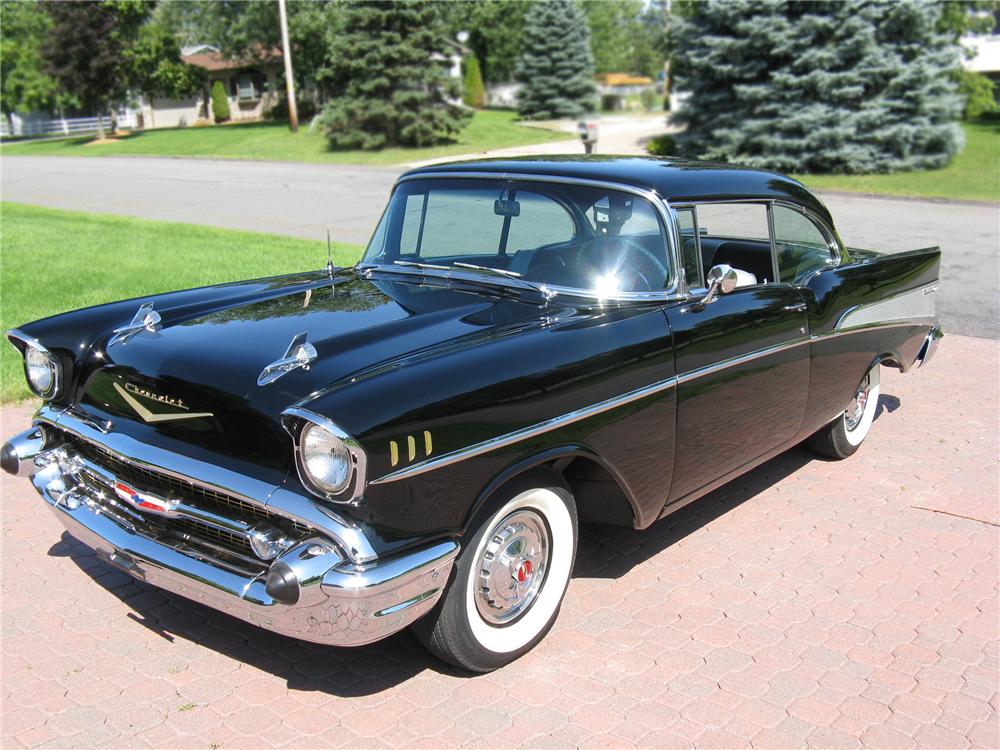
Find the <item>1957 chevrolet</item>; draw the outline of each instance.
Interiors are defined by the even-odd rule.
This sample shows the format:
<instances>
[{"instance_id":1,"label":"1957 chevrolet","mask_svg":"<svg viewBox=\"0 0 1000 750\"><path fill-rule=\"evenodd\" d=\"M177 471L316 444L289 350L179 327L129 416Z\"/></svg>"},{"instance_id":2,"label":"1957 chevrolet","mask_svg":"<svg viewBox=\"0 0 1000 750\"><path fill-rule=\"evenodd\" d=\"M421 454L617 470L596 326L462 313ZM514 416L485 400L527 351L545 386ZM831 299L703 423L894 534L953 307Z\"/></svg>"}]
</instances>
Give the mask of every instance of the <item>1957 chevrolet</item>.
<instances>
[{"instance_id":1,"label":"1957 chevrolet","mask_svg":"<svg viewBox=\"0 0 1000 750\"><path fill-rule=\"evenodd\" d=\"M6 334L22 354L29 387L44 400L32 427L2 446L3 469L27 477L66 528L107 562L147 582L274 631L311 641L342 646L370 643L411 625L434 654L472 671L493 670L530 650L553 624L573 570L579 521L626 524L639 530L803 440L824 456L843 459L855 452L873 427L882 365L906 371L929 360L941 335L934 313L941 251L934 247L894 255L844 248L826 208L802 185L779 174L716 164L671 160L595 157L466 162L418 169L403 175L359 265L157 295L71 312L25 325Z\"/></svg>"}]
</instances>

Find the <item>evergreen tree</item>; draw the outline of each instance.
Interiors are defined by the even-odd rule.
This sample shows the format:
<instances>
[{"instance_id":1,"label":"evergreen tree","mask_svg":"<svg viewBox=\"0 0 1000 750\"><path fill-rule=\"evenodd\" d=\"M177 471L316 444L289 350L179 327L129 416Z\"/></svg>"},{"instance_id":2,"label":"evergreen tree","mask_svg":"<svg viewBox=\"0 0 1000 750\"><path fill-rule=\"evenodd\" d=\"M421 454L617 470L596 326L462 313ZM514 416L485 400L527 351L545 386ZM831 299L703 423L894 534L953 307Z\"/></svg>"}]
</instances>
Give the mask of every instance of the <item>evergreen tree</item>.
<instances>
[{"instance_id":1,"label":"evergreen tree","mask_svg":"<svg viewBox=\"0 0 1000 750\"><path fill-rule=\"evenodd\" d=\"M424 146L450 141L465 125L472 113L456 102L461 93L460 82L449 78L447 71L451 50L446 43L446 32L435 3L430 0L412 0L396 3L363 0L344 4L342 11L343 29L329 40L329 66L322 74L335 93L323 112L321 120L330 146L335 149L379 149L386 146Z\"/></svg>"},{"instance_id":2,"label":"evergreen tree","mask_svg":"<svg viewBox=\"0 0 1000 750\"><path fill-rule=\"evenodd\" d=\"M211 91L211 105L213 118L216 123L221 123L229 120L231 116L231 112L224 85L221 80L217 80L212 84Z\"/></svg>"},{"instance_id":3,"label":"evergreen tree","mask_svg":"<svg viewBox=\"0 0 1000 750\"><path fill-rule=\"evenodd\" d=\"M787 171L860 173L934 168L946 164L962 146L961 132L956 122L963 105L957 90L958 49L948 35L939 31L942 5L924 0L901 3L885 0L836 0L802 3L779 0L712 0L691 4L687 16L678 22L675 50L675 90L692 92L677 119L688 126L677 138L682 149L692 155Z\"/></svg>"},{"instance_id":4,"label":"evergreen tree","mask_svg":"<svg viewBox=\"0 0 1000 750\"><path fill-rule=\"evenodd\" d=\"M464 84L464 101L466 105L478 109L482 109L486 103L486 92L482 77L478 60L475 54L470 54L465 61L464 65L465 69Z\"/></svg>"},{"instance_id":5,"label":"evergreen tree","mask_svg":"<svg viewBox=\"0 0 1000 750\"><path fill-rule=\"evenodd\" d=\"M523 47L517 68L517 79L523 84L518 94L519 111L522 117L532 119L573 118L597 107L593 60L590 45L588 26L581 10L574 0L537 0L528 12L522 43Z\"/></svg>"}]
</instances>

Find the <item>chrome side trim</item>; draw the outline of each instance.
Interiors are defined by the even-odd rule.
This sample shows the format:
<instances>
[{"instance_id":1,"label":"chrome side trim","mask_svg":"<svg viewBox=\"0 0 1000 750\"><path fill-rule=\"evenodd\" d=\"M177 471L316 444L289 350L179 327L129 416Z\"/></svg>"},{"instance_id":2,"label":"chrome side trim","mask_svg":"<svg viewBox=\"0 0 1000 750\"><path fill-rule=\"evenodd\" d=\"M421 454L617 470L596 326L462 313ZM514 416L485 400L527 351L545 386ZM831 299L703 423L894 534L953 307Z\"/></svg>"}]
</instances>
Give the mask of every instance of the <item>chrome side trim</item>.
<instances>
[{"instance_id":1,"label":"chrome side trim","mask_svg":"<svg viewBox=\"0 0 1000 750\"><path fill-rule=\"evenodd\" d=\"M886 329L904 327L929 327L932 325L931 321L904 321L900 322L878 323L860 326L855 326L846 329L834 330L830 332L810 335L810 340L814 342L841 337L842 336L862 333Z\"/></svg>"},{"instance_id":2,"label":"chrome side trim","mask_svg":"<svg viewBox=\"0 0 1000 750\"><path fill-rule=\"evenodd\" d=\"M746 354L726 359L714 364L705 366L685 373L678 376L678 384L683 384L695 379L733 367L810 343L811 337L804 337L750 352Z\"/></svg>"},{"instance_id":3,"label":"chrome side trim","mask_svg":"<svg viewBox=\"0 0 1000 750\"><path fill-rule=\"evenodd\" d=\"M342 503L356 501L364 494L367 472L367 457L365 451L356 439L344 431L330 419L313 411L300 407L290 407L282 412L282 423L293 439L296 467L301 483L314 494L324 499ZM323 427L345 443L354 465L352 480L346 489L337 495L327 494L312 484L302 467L299 442L300 429L296 422L301 420L308 421ZM349 496L344 497L348 488L353 488Z\"/></svg>"},{"instance_id":4,"label":"chrome side trim","mask_svg":"<svg viewBox=\"0 0 1000 750\"><path fill-rule=\"evenodd\" d=\"M911 321L915 319L931 320L935 319L935 299L932 295L939 288L935 284L900 293L874 303L867 303L850 308L840 317L834 328L838 330L894 321Z\"/></svg>"},{"instance_id":5,"label":"chrome side trim","mask_svg":"<svg viewBox=\"0 0 1000 750\"><path fill-rule=\"evenodd\" d=\"M670 377L647 386L575 411L448 453L416 463L385 475L369 482L373 485L389 483L437 469L517 443L613 409L674 387L677 381L676 377Z\"/></svg>"},{"instance_id":6,"label":"chrome side trim","mask_svg":"<svg viewBox=\"0 0 1000 750\"><path fill-rule=\"evenodd\" d=\"M650 301L671 301L688 298L681 288L681 267L680 249L675 239L674 223L669 204L654 191L612 181L508 172L471 172L451 172L413 173L402 176L397 182L397 186L406 182L430 179L480 179L574 185L605 188L636 195L650 202L663 222L663 234L672 266L669 270L671 278L667 289L653 292L625 292L601 299L590 290L546 284L549 289L560 294L582 296L605 302Z\"/></svg>"}]
</instances>

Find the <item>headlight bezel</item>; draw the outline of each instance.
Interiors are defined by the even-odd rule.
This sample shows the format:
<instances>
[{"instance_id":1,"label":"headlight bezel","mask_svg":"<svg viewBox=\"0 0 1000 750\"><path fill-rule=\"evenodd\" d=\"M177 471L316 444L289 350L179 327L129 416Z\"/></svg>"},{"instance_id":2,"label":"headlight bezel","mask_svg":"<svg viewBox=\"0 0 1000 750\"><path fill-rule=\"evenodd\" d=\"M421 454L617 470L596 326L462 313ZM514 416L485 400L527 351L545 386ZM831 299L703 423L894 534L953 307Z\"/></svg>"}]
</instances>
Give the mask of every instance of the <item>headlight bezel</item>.
<instances>
[{"instance_id":1,"label":"headlight bezel","mask_svg":"<svg viewBox=\"0 0 1000 750\"><path fill-rule=\"evenodd\" d=\"M51 352L35 338L15 329L7 332L8 339L20 352L22 356L22 367L26 383L31 391L37 396L45 400L54 400L60 393L64 377L63 364L58 357ZM48 388L44 389L37 387L29 374L29 367L28 360L29 352L40 356L47 362L51 377Z\"/></svg>"},{"instance_id":2,"label":"headlight bezel","mask_svg":"<svg viewBox=\"0 0 1000 750\"><path fill-rule=\"evenodd\" d=\"M329 419L310 410L294 407L282 412L284 427L289 433L293 441L296 469L301 483L313 494L325 500L342 504L355 502L361 498L366 487L366 476L367 456L359 442ZM324 430L343 444L350 461L347 481L342 487L333 491L329 491L316 482L306 466L303 444L307 426Z\"/></svg>"}]
</instances>

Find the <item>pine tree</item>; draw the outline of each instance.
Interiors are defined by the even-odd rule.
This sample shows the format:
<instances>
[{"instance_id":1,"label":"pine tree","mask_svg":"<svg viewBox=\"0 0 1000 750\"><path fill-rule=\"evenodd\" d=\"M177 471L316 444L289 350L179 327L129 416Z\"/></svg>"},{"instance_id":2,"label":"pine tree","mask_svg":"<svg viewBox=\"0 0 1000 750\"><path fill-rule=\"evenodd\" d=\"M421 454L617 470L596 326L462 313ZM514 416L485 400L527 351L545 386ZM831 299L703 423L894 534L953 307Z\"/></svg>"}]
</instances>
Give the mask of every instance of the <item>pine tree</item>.
<instances>
[{"instance_id":1,"label":"pine tree","mask_svg":"<svg viewBox=\"0 0 1000 750\"><path fill-rule=\"evenodd\" d=\"M342 4L342 30L331 37L328 53L331 64L320 76L329 82L335 94L323 111L321 121L332 149L362 148L371 150L391 146L425 146L450 141L467 123L472 113L456 102L461 93L461 83L448 77L450 47L446 45L446 32L434 2L427 0L411 0L395 3L363 0Z\"/></svg>"},{"instance_id":2,"label":"pine tree","mask_svg":"<svg viewBox=\"0 0 1000 750\"><path fill-rule=\"evenodd\" d=\"M594 70L587 23L581 10L574 0L537 0L528 12L524 31L522 53L518 63L516 77L523 84L518 93L519 114L529 119L573 118L597 108L596 87L593 78Z\"/></svg>"},{"instance_id":3,"label":"pine tree","mask_svg":"<svg viewBox=\"0 0 1000 750\"><path fill-rule=\"evenodd\" d=\"M478 60L475 54L470 54L465 61L464 94L464 101L466 105L478 109L482 109L486 103L486 93Z\"/></svg>"},{"instance_id":4,"label":"pine tree","mask_svg":"<svg viewBox=\"0 0 1000 750\"><path fill-rule=\"evenodd\" d=\"M941 5L927 0L836 0L802 3L781 0L712 0L690 4L690 14L677 25L674 90L692 92L677 118L688 127L678 138L681 148L692 155L787 171L856 173L935 168L946 164L963 145L957 121L963 107L954 73L959 64L958 50L948 35L938 32Z\"/></svg>"}]
</instances>

